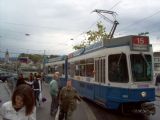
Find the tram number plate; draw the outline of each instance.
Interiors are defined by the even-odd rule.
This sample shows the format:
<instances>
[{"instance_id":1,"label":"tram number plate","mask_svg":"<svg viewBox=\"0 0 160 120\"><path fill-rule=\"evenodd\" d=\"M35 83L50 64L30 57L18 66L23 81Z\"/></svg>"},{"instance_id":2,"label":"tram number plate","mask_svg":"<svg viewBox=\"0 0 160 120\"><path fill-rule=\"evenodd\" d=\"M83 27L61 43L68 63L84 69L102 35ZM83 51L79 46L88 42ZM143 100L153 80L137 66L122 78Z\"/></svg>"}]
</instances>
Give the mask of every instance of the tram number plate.
<instances>
[{"instance_id":1,"label":"tram number plate","mask_svg":"<svg viewBox=\"0 0 160 120\"><path fill-rule=\"evenodd\" d=\"M138 50L147 51L148 49L149 41L148 37L144 36L134 36L132 39L132 50Z\"/></svg>"}]
</instances>

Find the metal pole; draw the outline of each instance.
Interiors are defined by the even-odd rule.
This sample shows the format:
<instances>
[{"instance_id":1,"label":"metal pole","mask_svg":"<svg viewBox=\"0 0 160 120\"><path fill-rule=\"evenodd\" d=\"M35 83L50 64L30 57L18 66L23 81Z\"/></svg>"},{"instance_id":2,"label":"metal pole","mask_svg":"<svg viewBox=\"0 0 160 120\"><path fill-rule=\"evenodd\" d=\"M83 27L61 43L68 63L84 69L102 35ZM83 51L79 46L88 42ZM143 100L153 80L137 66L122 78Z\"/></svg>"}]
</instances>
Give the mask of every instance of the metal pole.
<instances>
[{"instance_id":1,"label":"metal pole","mask_svg":"<svg viewBox=\"0 0 160 120\"><path fill-rule=\"evenodd\" d=\"M45 50L44 50L43 63L43 74L47 74L45 72Z\"/></svg>"}]
</instances>

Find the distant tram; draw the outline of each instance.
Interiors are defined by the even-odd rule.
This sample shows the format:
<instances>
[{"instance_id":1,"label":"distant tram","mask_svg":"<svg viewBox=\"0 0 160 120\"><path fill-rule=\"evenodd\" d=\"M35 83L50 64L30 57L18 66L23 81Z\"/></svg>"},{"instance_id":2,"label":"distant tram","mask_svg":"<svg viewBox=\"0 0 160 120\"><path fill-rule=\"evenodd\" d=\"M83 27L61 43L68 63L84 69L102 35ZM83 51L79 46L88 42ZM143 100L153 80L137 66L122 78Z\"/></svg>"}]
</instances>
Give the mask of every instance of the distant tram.
<instances>
[{"instance_id":1,"label":"distant tram","mask_svg":"<svg viewBox=\"0 0 160 120\"><path fill-rule=\"evenodd\" d=\"M155 101L155 91L153 77L153 55L152 46L149 42L149 37L143 36L129 35L131 36L126 36L118 38L108 39L103 40L74 52L66 56L58 57L51 60L46 64L49 73L53 73L55 71L59 71L61 76L59 83L61 87L65 85L67 78L72 79L74 88L76 88L80 95L89 99L108 109L120 109L124 113L133 112L139 112L149 114L155 114L155 108L153 103L150 102Z\"/></svg>"}]
</instances>

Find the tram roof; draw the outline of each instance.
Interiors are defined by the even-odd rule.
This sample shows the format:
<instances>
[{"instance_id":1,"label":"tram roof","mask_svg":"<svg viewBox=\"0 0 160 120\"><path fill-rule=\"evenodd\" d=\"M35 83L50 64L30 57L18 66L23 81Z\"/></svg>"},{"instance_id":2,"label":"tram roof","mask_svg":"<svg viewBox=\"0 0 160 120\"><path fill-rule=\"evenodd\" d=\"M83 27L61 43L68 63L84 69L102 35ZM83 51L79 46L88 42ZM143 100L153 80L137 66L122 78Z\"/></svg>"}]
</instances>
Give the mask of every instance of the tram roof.
<instances>
[{"instance_id":1,"label":"tram roof","mask_svg":"<svg viewBox=\"0 0 160 120\"><path fill-rule=\"evenodd\" d=\"M103 42L104 47L108 47L119 46L126 45L130 45L130 43L132 39L133 36L136 36L134 35L128 35L130 36L125 36L116 38L108 39L104 39Z\"/></svg>"},{"instance_id":2,"label":"tram roof","mask_svg":"<svg viewBox=\"0 0 160 120\"><path fill-rule=\"evenodd\" d=\"M75 57L80 55L95 51L96 50L104 48L104 47L107 48L122 46L127 45L131 46L131 50L133 46L132 47L132 42L133 38L139 38L137 37L141 38L139 37L147 38L148 42L149 45L149 37L147 36L142 36L132 35L128 35L130 36L125 36L116 38L108 39L103 39L103 40L90 45L85 47L86 48L82 48L73 52L68 55L69 58ZM57 58L54 58L56 59L52 61L57 61L64 60L65 56ZM148 48L147 49L148 51Z\"/></svg>"},{"instance_id":3,"label":"tram roof","mask_svg":"<svg viewBox=\"0 0 160 120\"><path fill-rule=\"evenodd\" d=\"M128 45L132 47L133 44L132 41L134 38L138 38L142 37L147 38L148 41L149 39L149 37L147 36L142 36L132 35L128 35L130 36L125 36L116 38L108 39L103 39L103 40L90 45L85 47L86 48L82 48L76 51L71 53L67 56L72 57L73 57L83 54L91 52L95 50L97 50L105 47L106 48L116 47L121 46ZM148 43L149 45L149 40Z\"/></svg>"}]
</instances>

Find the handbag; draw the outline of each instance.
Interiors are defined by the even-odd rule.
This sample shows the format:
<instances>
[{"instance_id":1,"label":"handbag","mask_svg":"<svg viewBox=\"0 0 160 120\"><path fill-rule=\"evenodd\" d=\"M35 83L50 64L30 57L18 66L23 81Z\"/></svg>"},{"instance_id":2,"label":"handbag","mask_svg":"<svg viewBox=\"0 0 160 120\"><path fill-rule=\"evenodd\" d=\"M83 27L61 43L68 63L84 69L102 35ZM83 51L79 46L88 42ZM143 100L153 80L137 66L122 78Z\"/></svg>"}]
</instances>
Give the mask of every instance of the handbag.
<instances>
[{"instance_id":1,"label":"handbag","mask_svg":"<svg viewBox=\"0 0 160 120\"><path fill-rule=\"evenodd\" d=\"M40 102L46 102L48 100L46 98L42 96L42 92L40 92L39 97Z\"/></svg>"},{"instance_id":2,"label":"handbag","mask_svg":"<svg viewBox=\"0 0 160 120\"><path fill-rule=\"evenodd\" d=\"M60 106L58 106L58 109L56 113L55 120L58 120L60 110Z\"/></svg>"}]
</instances>

